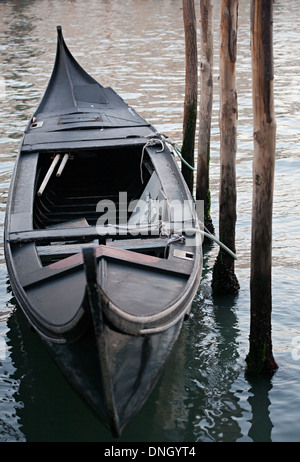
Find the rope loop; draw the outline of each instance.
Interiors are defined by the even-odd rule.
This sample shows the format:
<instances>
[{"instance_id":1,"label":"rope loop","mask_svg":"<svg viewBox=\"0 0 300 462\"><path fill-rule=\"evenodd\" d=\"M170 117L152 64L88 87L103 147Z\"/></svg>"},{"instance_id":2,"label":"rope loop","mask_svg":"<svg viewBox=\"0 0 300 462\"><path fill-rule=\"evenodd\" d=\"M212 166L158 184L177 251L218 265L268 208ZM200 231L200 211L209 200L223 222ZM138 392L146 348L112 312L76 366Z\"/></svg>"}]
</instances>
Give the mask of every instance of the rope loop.
<instances>
[{"instance_id":1,"label":"rope loop","mask_svg":"<svg viewBox=\"0 0 300 462\"><path fill-rule=\"evenodd\" d=\"M180 150L176 144L175 142L174 142L165 135L158 132L154 132L154 133L147 136L147 138L156 139L156 140L161 142L162 144L162 150L156 152L162 152L164 149L162 141L162 137L164 141L164 142L171 146L175 152L181 160L187 167L193 171L197 171L197 168L192 166L183 158Z\"/></svg>"},{"instance_id":2,"label":"rope loop","mask_svg":"<svg viewBox=\"0 0 300 462\"><path fill-rule=\"evenodd\" d=\"M154 133L149 135L144 138L149 138L148 140L143 147L141 156L140 167L140 172L142 185L144 183L142 169L144 156L145 150L147 147L151 147L156 145L159 144L161 145L161 150L157 150L156 153L158 153L163 152L165 148L164 143L162 139L157 137L160 135L156 132Z\"/></svg>"}]
</instances>

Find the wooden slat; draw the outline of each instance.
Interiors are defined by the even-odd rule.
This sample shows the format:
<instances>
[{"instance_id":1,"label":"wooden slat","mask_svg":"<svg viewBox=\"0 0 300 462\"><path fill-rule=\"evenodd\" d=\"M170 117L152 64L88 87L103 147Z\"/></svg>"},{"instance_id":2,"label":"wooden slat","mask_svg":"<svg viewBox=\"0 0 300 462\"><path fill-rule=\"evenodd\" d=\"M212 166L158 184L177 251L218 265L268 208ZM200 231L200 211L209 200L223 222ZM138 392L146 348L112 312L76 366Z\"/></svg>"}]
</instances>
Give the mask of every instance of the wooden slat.
<instances>
[{"instance_id":1,"label":"wooden slat","mask_svg":"<svg viewBox=\"0 0 300 462\"><path fill-rule=\"evenodd\" d=\"M112 248L111 246L99 245L95 247L97 259L103 257L111 261L122 264L133 265L137 268L142 268L151 272L166 274L187 279L191 273L191 266L189 262L182 261L175 266L167 260L152 256L129 251L124 249ZM58 277L63 277L63 275L81 268L83 264L83 259L82 254L75 254L28 274L24 277L23 286L25 289L35 284L48 281Z\"/></svg>"},{"instance_id":2,"label":"wooden slat","mask_svg":"<svg viewBox=\"0 0 300 462\"><path fill-rule=\"evenodd\" d=\"M10 233L8 240L12 244L23 244L31 242L37 242L35 243L46 241L51 242L69 240L74 240L76 239L84 241L95 239L106 238L123 239L132 237L132 233L123 229L119 232L115 227L111 226L101 228L105 234L100 234L98 228L94 226L88 226L90 227L74 228L48 229L41 229L17 232ZM143 226L141 234L146 238L147 236L146 232L147 228ZM150 225L148 232L149 236L153 235L153 229ZM135 233L138 234L139 227L137 227Z\"/></svg>"},{"instance_id":3,"label":"wooden slat","mask_svg":"<svg viewBox=\"0 0 300 462\"><path fill-rule=\"evenodd\" d=\"M112 247L129 250L140 250L163 249L167 244L167 239L161 238L157 238L153 239L149 238L150 239L128 239L115 241L109 243L109 246ZM90 247L98 244L95 243L82 243L80 244L56 244L44 246L37 246L37 249L39 256L53 256L58 257L63 256L70 255L81 252L83 248Z\"/></svg>"}]
</instances>

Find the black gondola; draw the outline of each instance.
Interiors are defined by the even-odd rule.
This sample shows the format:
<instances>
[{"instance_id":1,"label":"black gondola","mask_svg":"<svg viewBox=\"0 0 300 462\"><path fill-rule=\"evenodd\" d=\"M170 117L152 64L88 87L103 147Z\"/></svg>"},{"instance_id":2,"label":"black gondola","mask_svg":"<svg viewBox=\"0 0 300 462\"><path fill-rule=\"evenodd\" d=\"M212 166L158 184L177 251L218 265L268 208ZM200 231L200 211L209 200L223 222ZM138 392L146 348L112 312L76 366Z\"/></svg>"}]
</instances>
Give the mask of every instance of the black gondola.
<instances>
[{"instance_id":1,"label":"black gondola","mask_svg":"<svg viewBox=\"0 0 300 462\"><path fill-rule=\"evenodd\" d=\"M18 304L73 388L81 395L115 436L119 436L125 426L141 408L158 379L182 327L183 320L189 312L201 278L202 264L201 234L194 203L177 165L170 143L128 105L110 88L104 88L83 70L71 54L58 27L57 53L53 72L44 96L24 133L12 179L7 206L5 229L5 254L10 281Z\"/></svg>"}]
</instances>

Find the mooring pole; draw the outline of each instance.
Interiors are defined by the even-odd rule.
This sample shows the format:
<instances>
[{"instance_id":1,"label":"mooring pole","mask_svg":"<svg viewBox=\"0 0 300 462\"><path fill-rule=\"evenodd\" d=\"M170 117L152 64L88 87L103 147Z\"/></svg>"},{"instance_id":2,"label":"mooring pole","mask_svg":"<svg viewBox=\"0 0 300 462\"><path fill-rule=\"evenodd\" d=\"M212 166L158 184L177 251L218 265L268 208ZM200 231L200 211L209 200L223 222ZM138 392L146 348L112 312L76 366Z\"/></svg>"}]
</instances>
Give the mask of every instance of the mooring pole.
<instances>
[{"instance_id":1,"label":"mooring pole","mask_svg":"<svg viewBox=\"0 0 300 462\"><path fill-rule=\"evenodd\" d=\"M183 10L183 14L185 37L185 57L186 68L185 91L184 113L183 122L183 142L181 150L182 156L189 165L194 167L195 131L196 133L197 111L198 85L198 73L197 56L197 42L196 19L194 0L182 0ZM192 194L193 193L194 175L194 171L183 163L182 164L182 174Z\"/></svg>"},{"instance_id":2,"label":"mooring pole","mask_svg":"<svg viewBox=\"0 0 300 462\"><path fill-rule=\"evenodd\" d=\"M271 335L271 314L272 306L271 283L272 255L272 216L276 137L276 125L274 108L273 87L274 76L273 69L273 0L252 0L251 9L251 44L252 66L253 118L254 155L253 162L253 193L252 216L251 257L251 280L250 285L251 297L250 348L247 358L247 372L255 375L265 372L273 372L278 367L273 357Z\"/></svg>"},{"instance_id":3,"label":"mooring pole","mask_svg":"<svg viewBox=\"0 0 300 462\"><path fill-rule=\"evenodd\" d=\"M220 179L219 202L219 229L220 241L224 243L227 247L235 253L236 200L236 161L237 139L237 127L238 111L236 85L237 28L238 26L238 0L221 0L221 20L220 29L221 35L220 58ZM239 288L239 284L234 272L234 259L221 248L214 266L212 285L213 291L217 294L229 294L236 293Z\"/></svg>"},{"instance_id":4,"label":"mooring pole","mask_svg":"<svg viewBox=\"0 0 300 462\"><path fill-rule=\"evenodd\" d=\"M198 153L196 187L196 200L204 200L204 226L212 233L214 233L214 228L210 214L211 200L209 185L210 142L211 136L211 123L213 96L213 55L214 51L213 42L213 32L212 21L213 5L212 0L200 0L200 28L201 32L200 47L201 52L200 69L200 98L199 121Z\"/></svg>"}]
</instances>

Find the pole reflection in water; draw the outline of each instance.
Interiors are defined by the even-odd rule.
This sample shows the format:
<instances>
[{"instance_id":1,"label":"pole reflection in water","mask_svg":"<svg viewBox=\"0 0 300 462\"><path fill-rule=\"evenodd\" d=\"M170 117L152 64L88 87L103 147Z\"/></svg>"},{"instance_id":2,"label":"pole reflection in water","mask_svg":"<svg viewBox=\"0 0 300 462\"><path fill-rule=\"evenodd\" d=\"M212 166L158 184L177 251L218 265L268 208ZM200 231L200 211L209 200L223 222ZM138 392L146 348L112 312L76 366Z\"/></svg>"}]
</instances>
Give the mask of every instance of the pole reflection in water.
<instances>
[{"instance_id":1,"label":"pole reflection in water","mask_svg":"<svg viewBox=\"0 0 300 462\"><path fill-rule=\"evenodd\" d=\"M271 403L269 397L269 393L272 388L271 378L267 376L257 379L249 380L251 387L249 391L251 394L248 399L252 411L251 426L248 434L251 439L256 442L272 442L271 434L273 426L270 417L269 407Z\"/></svg>"}]
</instances>

